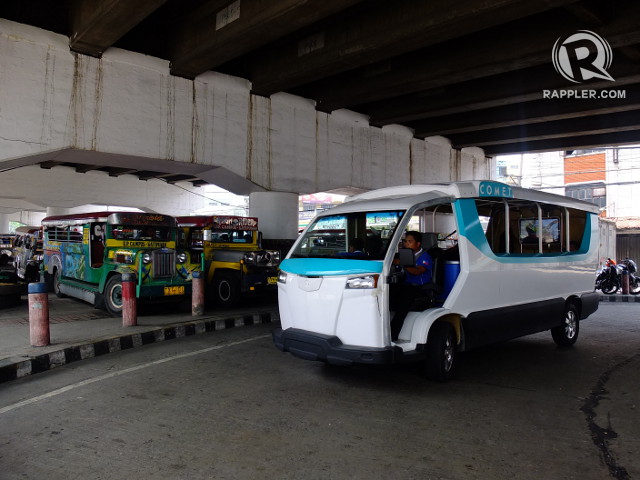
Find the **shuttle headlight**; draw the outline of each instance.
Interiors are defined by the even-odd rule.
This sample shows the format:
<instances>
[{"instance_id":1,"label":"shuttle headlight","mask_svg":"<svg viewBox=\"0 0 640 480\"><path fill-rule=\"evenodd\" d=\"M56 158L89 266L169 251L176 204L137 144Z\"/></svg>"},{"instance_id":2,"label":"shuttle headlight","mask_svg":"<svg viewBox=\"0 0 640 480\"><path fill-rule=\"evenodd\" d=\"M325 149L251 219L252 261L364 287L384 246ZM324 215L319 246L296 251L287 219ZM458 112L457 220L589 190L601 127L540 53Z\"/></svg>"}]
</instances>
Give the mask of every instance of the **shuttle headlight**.
<instances>
[{"instance_id":1,"label":"shuttle headlight","mask_svg":"<svg viewBox=\"0 0 640 480\"><path fill-rule=\"evenodd\" d=\"M346 283L346 289L373 289L377 288L377 286L379 275L367 275L348 279Z\"/></svg>"},{"instance_id":2,"label":"shuttle headlight","mask_svg":"<svg viewBox=\"0 0 640 480\"><path fill-rule=\"evenodd\" d=\"M148 264L151 263L152 259L151 254L147 253L144 253L142 256L142 261L144 264Z\"/></svg>"},{"instance_id":3,"label":"shuttle headlight","mask_svg":"<svg viewBox=\"0 0 640 480\"><path fill-rule=\"evenodd\" d=\"M287 274L287 273L281 270L280 270L278 274L278 283L286 284L288 275Z\"/></svg>"}]
</instances>

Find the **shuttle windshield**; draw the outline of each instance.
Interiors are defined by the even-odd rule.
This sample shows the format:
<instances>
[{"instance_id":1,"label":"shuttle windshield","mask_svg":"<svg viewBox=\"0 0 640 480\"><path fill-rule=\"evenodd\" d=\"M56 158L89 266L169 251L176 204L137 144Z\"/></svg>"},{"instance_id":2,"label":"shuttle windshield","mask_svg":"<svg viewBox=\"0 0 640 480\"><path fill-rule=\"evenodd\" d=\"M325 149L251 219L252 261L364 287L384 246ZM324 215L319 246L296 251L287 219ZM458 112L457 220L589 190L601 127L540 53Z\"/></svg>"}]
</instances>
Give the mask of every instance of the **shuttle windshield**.
<instances>
[{"instance_id":1,"label":"shuttle windshield","mask_svg":"<svg viewBox=\"0 0 640 480\"><path fill-rule=\"evenodd\" d=\"M292 258L334 258L382 260L385 256L391 239L400 220L405 212L401 211L377 211L375 212L357 212L335 215L324 216L317 218L305 232L292 253Z\"/></svg>"}]
</instances>

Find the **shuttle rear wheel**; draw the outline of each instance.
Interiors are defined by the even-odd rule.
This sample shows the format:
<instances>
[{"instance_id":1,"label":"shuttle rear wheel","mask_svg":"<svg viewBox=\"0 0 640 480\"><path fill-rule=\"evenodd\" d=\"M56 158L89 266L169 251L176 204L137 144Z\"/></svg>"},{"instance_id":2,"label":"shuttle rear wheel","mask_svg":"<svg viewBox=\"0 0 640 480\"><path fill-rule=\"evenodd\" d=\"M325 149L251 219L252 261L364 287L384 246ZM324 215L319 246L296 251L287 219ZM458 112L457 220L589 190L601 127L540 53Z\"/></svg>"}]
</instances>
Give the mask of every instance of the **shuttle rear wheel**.
<instances>
[{"instance_id":1,"label":"shuttle rear wheel","mask_svg":"<svg viewBox=\"0 0 640 480\"><path fill-rule=\"evenodd\" d=\"M570 302L565 309L563 320L561 325L552 329L551 330L552 337L556 344L560 346L571 346L577 341L579 330L579 317L577 307Z\"/></svg>"}]
</instances>

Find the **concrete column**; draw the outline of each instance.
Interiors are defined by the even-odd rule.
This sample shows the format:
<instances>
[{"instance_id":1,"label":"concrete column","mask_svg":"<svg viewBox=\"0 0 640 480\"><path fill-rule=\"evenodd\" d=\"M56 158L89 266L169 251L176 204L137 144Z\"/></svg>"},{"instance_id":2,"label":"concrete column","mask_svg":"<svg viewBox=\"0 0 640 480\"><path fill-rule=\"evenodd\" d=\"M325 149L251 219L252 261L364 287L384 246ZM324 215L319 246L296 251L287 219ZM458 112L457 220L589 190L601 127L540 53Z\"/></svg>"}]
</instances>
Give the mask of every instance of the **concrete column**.
<instances>
[{"instance_id":1,"label":"concrete column","mask_svg":"<svg viewBox=\"0 0 640 480\"><path fill-rule=\"evenodd\" d=\"M0 214L0 234L5 233L9 233L9 226L10 228L9 221L9 216L5 214Z\"/></svg>"},{"instance_id":2,"label":"concrete column","mask_svg":"<svg viewBox=\"0 0 640 480\"><path fill-rule=\"evenodd\" d=\"M259 218L259 229L262 231L264 239L293 239L297 238L298 232L298 195L294 193L276 192L256 192L250 194L249 203L249 215Z\"/></svg>"}]
</instances>

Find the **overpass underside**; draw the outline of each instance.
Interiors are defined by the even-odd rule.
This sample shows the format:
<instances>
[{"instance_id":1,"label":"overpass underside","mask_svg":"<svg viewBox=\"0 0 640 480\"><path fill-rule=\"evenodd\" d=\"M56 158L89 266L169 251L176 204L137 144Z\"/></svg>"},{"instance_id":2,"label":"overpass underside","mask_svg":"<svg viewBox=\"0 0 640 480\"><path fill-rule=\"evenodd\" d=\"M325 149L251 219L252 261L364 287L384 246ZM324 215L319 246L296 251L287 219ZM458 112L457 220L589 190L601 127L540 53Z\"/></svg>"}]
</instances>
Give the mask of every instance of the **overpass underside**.
<instances>
[{"instance_id":1,"label":"overpass underside","mask_svg":"<svg viewBox=\"0 0 640 480\"><path fill-rule=\"evenodd\" d=\"M366 116L342 109L329 113L317 111L314 101L281 92L267 97L253 95L249 81L209 71L191 80L171 75L168 61L113 48L106 51L100 59L70 52L67 37L0 18L0 56L5 67L0 70L0 172L35 165L47 169L70 166L74 172L102 171L107 182L129 177L147 180L151 178L193 186L212 183L238 194L248 195L257 192L307 193L321 191L351 192L409 183L424 183L493 177L492 161L478 148L455 150L443 137L414 138L412 131L396 124L379 128L370 126ZM30 192L30 204L69 207L70 185L40 185L37 192ZM106 189L98 194L106 198L95 198L95 191L84 192L76 180L72 190L81 200L90 195L94 203L113 204ZM29 177L12 181L12 189L29 189ZM4 181L0 198L16 198ZM131 205L146 208L150 205Z\"/></svg>"}]
</instances>

